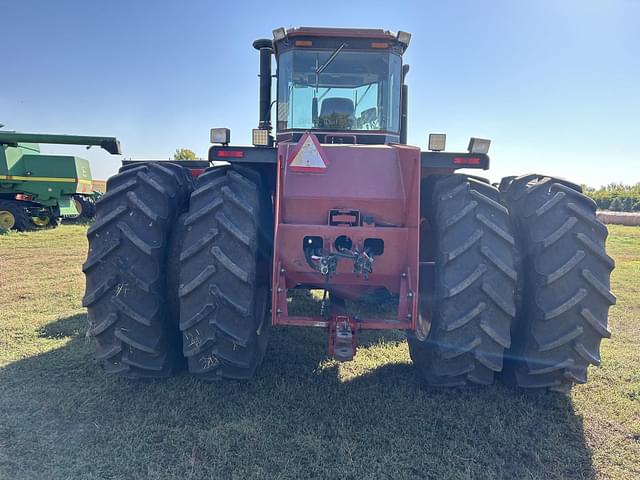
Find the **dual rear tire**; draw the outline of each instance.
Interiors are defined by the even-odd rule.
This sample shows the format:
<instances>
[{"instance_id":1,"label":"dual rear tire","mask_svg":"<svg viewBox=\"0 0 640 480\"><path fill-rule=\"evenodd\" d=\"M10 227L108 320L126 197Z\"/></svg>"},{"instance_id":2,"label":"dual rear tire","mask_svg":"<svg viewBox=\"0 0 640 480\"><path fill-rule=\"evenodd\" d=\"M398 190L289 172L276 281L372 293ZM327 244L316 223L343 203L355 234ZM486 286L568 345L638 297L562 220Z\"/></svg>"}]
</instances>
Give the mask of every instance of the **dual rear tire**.
<instances>
[{"instance_id":1,"label":"dual rear tire","mask_svg":"<svg viewBox=\"0 0 640 480\"><path fill-rule=\"evenodd\" d=\"M426 224L421 240L421 260L435 264L430 275L421 275L421 297L428 300L421 305L422 317L430 319L427 335L407 334L411 358L428 385L440 386L491 383L496 375L512 386L568 391L572 384L586 382L588 365L600 365L600 340L611 336L607 326L608 307L616 302L610 290L610 274L615 264L605 251L607 228L595 218L595 203L582 194L579 187L566 181L535 175L505 178L497 189L473 177L455 174L431 177L423 182L421 210Z\"/></svg>"},{"instance_id":2,"label":"dual rear tire","mask_svg":"<svg viewBox=\"0 0 640 480\"><path fill-rule=\"evenodd\" d=\"M86 292L82 303L88 308L89 335L96 338L96 358L106 371L130 378L166 377L183 364L185 357L190 372L206 380L222 378L250 378L263 359L267 342L270 262L264 240L272 218L259 177L249 171L233 167L213 168L201 175L195 187L188 170L169 163L143 163L123 167L108 183L107 193L96 202L96 222L88 229L89 255L83 267L86 277Z\"/></svg>"}]
</instances>

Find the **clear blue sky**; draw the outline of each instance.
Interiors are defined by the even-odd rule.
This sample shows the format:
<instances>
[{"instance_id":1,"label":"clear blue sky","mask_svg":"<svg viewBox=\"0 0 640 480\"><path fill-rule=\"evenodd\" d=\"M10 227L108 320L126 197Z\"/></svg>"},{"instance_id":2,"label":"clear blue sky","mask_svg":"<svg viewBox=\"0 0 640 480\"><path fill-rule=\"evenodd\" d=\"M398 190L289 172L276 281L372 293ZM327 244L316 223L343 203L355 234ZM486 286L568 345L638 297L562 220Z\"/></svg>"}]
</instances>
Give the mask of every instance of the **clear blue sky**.
<instances>
[{"instance_id":1,"label":"clear blue sky","mask_svg":"<svg viewBox=\"0 0 640 480\"><path fill-rule=\"evenodd\" d=\"M189 147L202 156L207 155L209 127L230 126L234 143L247 143L257 122L258 56L251 46L253 39L271 36L272 29L284 25L378 27L412 32L413 38L404 60L411 64L409 142L424 148L428 132L447 132L449 149L464 149L470 135L493 139L491 178L534 171L566 177L595 186L613 181L640 182L640 0L614 0L387 1L256 2L199 0L175 1L0 0L3 62L0 78L0 122L11 130L110 135L120 138L127 158L168 158L177 147ZM116 171L119 161L97 149L46 147L47 152L71 152L91 159L95 178L105 178Z\"/></svg>"}]
</instances>

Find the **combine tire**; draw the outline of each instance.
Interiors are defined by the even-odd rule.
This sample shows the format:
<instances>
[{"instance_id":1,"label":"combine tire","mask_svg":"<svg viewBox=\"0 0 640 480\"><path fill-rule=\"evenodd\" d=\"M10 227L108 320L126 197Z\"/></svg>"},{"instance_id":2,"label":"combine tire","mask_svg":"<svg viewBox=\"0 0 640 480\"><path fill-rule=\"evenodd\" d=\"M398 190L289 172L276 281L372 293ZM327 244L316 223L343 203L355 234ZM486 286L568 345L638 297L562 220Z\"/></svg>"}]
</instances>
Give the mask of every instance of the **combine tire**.
<instances>
[{"instance_id":1,"label":"combine tire","mask_svg":"<svg viewBox=\"0 0 640 480\"><path fill-rule=\"evenodd\" d=\"M12 200L0 200L0 231L6 231L10 230L25 231L32 230L36 228L31 221L31 219L20 201Z\"/></svg>"},{"instance_id":2,"label":"combine tire","mask_svg":"<svg viewBox=\"0 0 640 480\"><path fill-rule=\"evenodd\" d=\"M610 291L610 275L615 263L605 252L607 228L596 219L596 204L582 193L579 186L562 180L536 175L528 175L505 182L503 197L515 220L522 253L523 272L522 297L518 321L514 328L513 343L505 366L504 381L522 387L547 387L554 390L568 391L573 383L586 383L588 365L600 365L599 347L602 338L610 337L607 320L609 306L615 304L615 298Z\"/></svg>"},{"instance_id":3,"label":"combine tire","mask_svg":"<svg viewBox=\"0 0 640 480\"><path fill-rule=\"evenodd\" d=\"M510 347L510 327L515 314L516 273L515 242L507 209L499 202L499 190L487 183L462 175L433 176L422 183L421 208L424 226L421 236L421 260L430 260L436 262L430 277L421 271L421 321L416 332L408 332L409 351L413 362L428 384L435 386L455 386L469 384L492 384L495 373L502 371L504 350Z\"/></svg>"},{"instance_id":4,"label":"combine tire","mask_svg":"<svg viewBox=\"0 0 640 480\"><path fill-rule=\"evenodd\" d=\"M42 215L29 218L32 224L32 229L36 229L57 228L59 225L61 220L60 217L53 216L52 211L47 215Z\"/></svg>"},{"instance_id":5,"label":"combine tire","mask_svg":"<svg viewBox=\"0 0 640 480\"><path fill-rule=\"evenodd\" d=\"M87 334L96 338L96 358L108 373L116 373L129 378L164 377L170 374L177 356L178 330L166 320L166 286L165 282L167 245L170 229L180 211L185 207L191 188L191 180L187 170L171 164L145 163L128 165L108 181L108 191L96 204L96 222L88 229L89 247L88 257L83 267L86 277L86 292L82 304L88 308L89 329Z\"/></svg>"},{"instance_id":6,"label":"combine tire","mask_svg":"<svg viewBox=\"0 0 640 480\"><path fill-rule=\"evenodd\" d=\"M79 222L87 221L92 220L95 216L95 212L96 208L94 199L90 197L81 195L74 196L74 201L77 209L80 214L72 220Z\"/></svg>"},{"instance_id":7,"label":"combine tire","mask_svg":"<svg viewBox=\"0 0 640 480\"><path fill-rule=\"evenodd\" d=\"M251 378L263 359L268 339L269 272L270 268L269 254L263 254L262 249L268 231L272 224L271 200L262 187L260 177L245 169L225 166L209 169L199 177L196 190L192 193L189 210L184 219L185 231L180 258L180 329L183 335L183 353L187 359L190 372L205 380Z\"/></svg>"}]
</instances>

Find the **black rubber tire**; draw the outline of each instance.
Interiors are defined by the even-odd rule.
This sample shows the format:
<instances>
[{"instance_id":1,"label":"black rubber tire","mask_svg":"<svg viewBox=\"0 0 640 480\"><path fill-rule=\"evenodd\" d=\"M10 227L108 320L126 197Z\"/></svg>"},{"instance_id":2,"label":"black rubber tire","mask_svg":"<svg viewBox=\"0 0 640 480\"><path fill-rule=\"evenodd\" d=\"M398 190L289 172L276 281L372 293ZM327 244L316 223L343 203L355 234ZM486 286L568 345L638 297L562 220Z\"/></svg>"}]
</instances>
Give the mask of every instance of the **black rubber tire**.
<instances>
[{"instance_id":1,"label":"black rubber tire","mask_svg":"<svg viewBox=\"0 0 640 480\"><path fill-rule=\"evenodd\" d=\"M517 176L506 176L508 177L503 177L500 182L497 186L501 192L506 191L506 190L509 186L513 180L517 178Z\"/></svg>"},{"instance_id":2,"label":"black rubber tire","mask_svg":"<svg viewBox=\"0 0 640 480\"><path fill-rule=\"evenodd\" d=\"M13 200L0 200L0 211L8 211L13 215L15 224L12 229L19 231L29 231L34 230L38 227L34 225L26 211L21 201Z\"/></svg>"},{"instance_id":3,"label":"black rubber tire","mask_svg":"<svg viewBox=\"0 0 640 480\"><path fill-rule=\"evenodd\" d=\"M75 195L74 198L76 200L81 204L81 211L79 216L74 218L75 221L80 222L92 220L95 216L96 208L94 199L91 197L83 195Z\"/></svg>"},{"instance_id":4,"label":"black rubber tire","mask_svg":"<svg viewBox=\"0 0 640 480\"><path fill-rule=\"evenodd\" d=\"M174 325L179 326L180 318L179 285L180 285L180 256L183 246L185 231L185 227L184 222L186 217L186 213L182 213L177 219L173 227L169 237L167 256L167 298L169 319Z\"/></svg>"},{"instance_id":5,"label":"black rubber tire","mask_svg":"<svg viewBox=\"0 0 640 480\"><path fill-rule=\"evenodd\" d=\"M421 281L420 297L431 299L431 326L425 339L421 340L415 332L408 332L408 345L413 362L428 384L435 386L456 386L468 384L492 384L495 372L502 371L504 350L510 346L510 327L515 314L515 300L517 276L513 227L506 208L499 202L499 192L495 187L464 175L453 174L429 177L423 184L421 193L422 217L430 223L421 236L421 252L432 248L435 265L433 272L433 285Z\"/></svg>"},{"instance_id":6,"label":"black rubber tire","mask_svg":"<svg viewBox=\"0 0 640 480\"><path fill-rule=\"evenodd\" d=\"M615 304L615 298L610 289L610 275L615 263L606 253L605 244L608 230L596 217L596 203L581 193L578 185L563 180L534 174L516 178L507 183L503 193L503 198L515 220L522 258L523 278L521 303L518 307L518 319L514 326L512 347L509 352L503 377L506 383L523 387L568 391L573 383L586 383L588 365L600 365L599 347L602 338L610 338L607 322L609 306Z\"/></svg>"},{"instance_id":7,"label":"black rubber tire","mask_svg":"<svg viewBox=\"0 0 640 480\"><path fill-rule=\"evenodd\" d=\"M143 163L128 165L120 169L120 173L109 179L107 192L96 204L96 221L88 230L89 248L88 257L83 267L86 277L86 292L82 303L88 308L89 335L96 338L96 358L108 373L114 373L130 378L166 377L171 374L179 353L177 348L179 332L176 326L167 321L166 294L166 257L169 232L177 215L184 207L188 199L192 183L187 170L172 164Z\"/></svg>"},{"instance_id":8,"label":"black rubber tire","mask_svg":"<svg viewBox=\"0 0 640 480\"><path fill-rule=\"evenodd\" d=\"M34 220L35 216L30 218L34 230L52 229L57 228L61 223L61 218L59 215L59 210L57 207L53 208L49 207L44 217L49 221L44 225L37 225ZM38 204L32 204L33 207L38 207Z\"/></svg>"},{"instance_id":9,"label":"black rubber tire","mask_svg":"<svg viewBox=\"0 0 640 480\"><path fill-rule=\"evenodd\" d=\"M270 255L262 251L263 238L267 238L272 227L272 210L270 197L264 190L259 176L250 170L232 166L210 168L198 178L197 187L191 197L189 210L184 222L186 228L181 255L180 284L180 329L183 335L183 354L187 359L190 372L204 380L231 379L247 379L252 377L263 359L267 345L270 322L267 315L270 302L269 285Z\"/></svg>"},{"instance_id":10,"label":"black rubber tire","mask_svg":"<svg viewBox=\"0 0 640 480\"><path fill-rule=\"evenodd\" d=\"M53 229L59 227L61 223L61 218L59 217L51 217L48 226L48 228L52 228Z\"/></svg>"}]
</instances>

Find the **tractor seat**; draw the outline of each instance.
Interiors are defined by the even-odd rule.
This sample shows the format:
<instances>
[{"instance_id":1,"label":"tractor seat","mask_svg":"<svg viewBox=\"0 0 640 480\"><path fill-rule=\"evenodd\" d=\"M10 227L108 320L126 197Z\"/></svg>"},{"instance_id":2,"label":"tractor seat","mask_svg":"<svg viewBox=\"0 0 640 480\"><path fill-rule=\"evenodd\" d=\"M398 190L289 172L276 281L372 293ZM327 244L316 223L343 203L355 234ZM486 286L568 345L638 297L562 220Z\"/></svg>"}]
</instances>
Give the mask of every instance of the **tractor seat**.
<instances>
[{"instance_id":1,"label":"tractor seat","mask_svg":"<svg viewBox=\"0 0 640 480\"><path fill-rule=\"evenodd\" d=\"M323 99L321 106L319 118L319 127L323 128L350 129L355 125L354 103L351 99L336 97Z\"/></svg>"}]
</instances>

